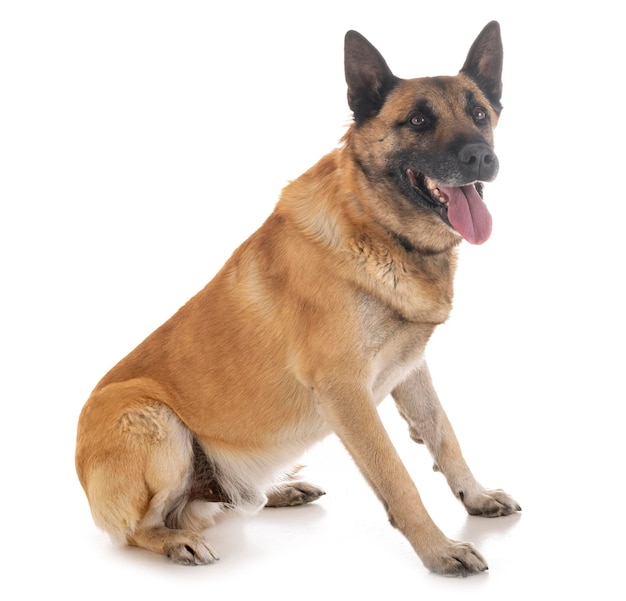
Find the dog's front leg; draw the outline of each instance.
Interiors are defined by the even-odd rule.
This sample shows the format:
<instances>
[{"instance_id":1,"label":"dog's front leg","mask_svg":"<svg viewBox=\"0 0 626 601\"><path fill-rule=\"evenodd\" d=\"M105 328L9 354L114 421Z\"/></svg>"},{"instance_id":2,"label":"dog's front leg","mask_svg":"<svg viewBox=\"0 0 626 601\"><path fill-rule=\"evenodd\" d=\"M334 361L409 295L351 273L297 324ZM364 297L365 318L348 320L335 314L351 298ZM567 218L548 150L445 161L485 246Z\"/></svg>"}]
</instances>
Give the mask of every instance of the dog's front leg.
<instances>
[{"instance_id":1,"label":"dog's front leg","mask_svg":"<svg viewBox=\"0 0 626 601\"><path fill-rule=\"evenodd\" d=\"M349 386L334 386L322 392L317 390L321 411L349 451L362 472L386 508L391 523L405 535L427 568L435 572L450 575L465 575L487 570L487 563L471 544L453 541L447 538L434 523L423 505L419 493L387 434L371 397L365 389Z\"/></svg>"},{"instance_id":2,"label":"dog's front leg","mask_svg":"<svg viewBox=\"0 0 626 601\"><path fill-rule=\"evenodd\" d=\"M434 389L426 361L399 386L392 393L401 414L408 422L411 436L415 441L426 445L434 460L434 469L443 473L454 495L462 501L469 514L493 517L508 515L521 510L517 502L502 490L488 490L482 487L473 475L463 457L457 438Z\"/></svg>"}]
</instances>

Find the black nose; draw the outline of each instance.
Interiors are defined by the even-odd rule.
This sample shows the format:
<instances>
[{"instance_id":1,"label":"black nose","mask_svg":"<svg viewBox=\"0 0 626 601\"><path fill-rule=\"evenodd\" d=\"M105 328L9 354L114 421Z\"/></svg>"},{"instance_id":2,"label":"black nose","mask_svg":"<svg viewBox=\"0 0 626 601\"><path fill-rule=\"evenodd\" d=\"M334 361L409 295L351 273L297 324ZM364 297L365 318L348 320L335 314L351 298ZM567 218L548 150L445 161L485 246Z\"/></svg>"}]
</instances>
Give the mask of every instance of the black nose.
<instances>
[{"instance_id":1,"label":"black nose","mask_svg":"<svg viewBox=\"0 0 626 601\"><path fill-rule=\"evenodd\" d=\"M489 145L483 143L473 143L464 145L459 153L459 158L467 177L474 180L489 181L495 178L498 172L499 166L497 157Z\"/></svg>"}]
</instances>

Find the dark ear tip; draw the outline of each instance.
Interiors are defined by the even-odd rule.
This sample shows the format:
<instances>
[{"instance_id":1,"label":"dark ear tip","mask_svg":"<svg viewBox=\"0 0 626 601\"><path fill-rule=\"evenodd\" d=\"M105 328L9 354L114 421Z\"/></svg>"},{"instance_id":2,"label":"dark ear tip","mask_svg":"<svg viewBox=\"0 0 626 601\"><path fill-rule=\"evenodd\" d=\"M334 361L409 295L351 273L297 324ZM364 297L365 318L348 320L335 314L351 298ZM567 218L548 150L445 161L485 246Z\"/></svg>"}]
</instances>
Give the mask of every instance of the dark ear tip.
<instances>
[{"instance_id":1,"label":"dark ear tip","mask_svg":"<svg viewBox=\"0 0 626 601\"><path fill-rule=\"evenodd\" d=\"M501 30L500 25L498 21L493 20L486 25L483 30L483 34L487 34L492 37L499 39L501 38Z\"/></svg>"},{"instance_id":2,"label":"dark ear tip","mask_svg":"<svg viewBox=\"0 0 626 601\"><path fill-rule=\"evenodd\" d=\"M365 39L363 35L362 35L358 32L354 30L350 30L346 32L345 37L345 43L347 44L352 42L361 41Z\"/></svg>"}]
</instances>

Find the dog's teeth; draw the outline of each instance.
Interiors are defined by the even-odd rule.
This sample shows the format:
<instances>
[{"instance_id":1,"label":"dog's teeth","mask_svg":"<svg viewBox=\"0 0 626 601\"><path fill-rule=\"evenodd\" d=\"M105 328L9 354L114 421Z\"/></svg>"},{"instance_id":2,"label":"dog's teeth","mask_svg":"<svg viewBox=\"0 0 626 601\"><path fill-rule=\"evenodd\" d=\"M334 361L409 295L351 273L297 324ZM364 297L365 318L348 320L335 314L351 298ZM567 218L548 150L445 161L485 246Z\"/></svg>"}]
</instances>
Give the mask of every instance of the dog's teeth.
<instances>
[{"instance_id":1,"label":"dog's teeth","mask_svg":"<svg viewBox=\"0 0 626 601\"><path fill-rule=\"evenodd\" d=\"M446 205L448 204L448 199L441 191L434 182L429 179L425 177L424 179L424 183L426 187L431 194L434 199L443 204Z\"/></svg>"},{"instance_id":2,"label":"dog's teeth","mask_svg":"<svg viewBox=\"0 0 626 601\"><path fill-rule=\"evenodd\" d=\"M436 200L445 204L447 204L447 199L442 193L439 188L435 187L431 188L433 189L430 189L432 195Z\"/></svg>"}]
</instances>

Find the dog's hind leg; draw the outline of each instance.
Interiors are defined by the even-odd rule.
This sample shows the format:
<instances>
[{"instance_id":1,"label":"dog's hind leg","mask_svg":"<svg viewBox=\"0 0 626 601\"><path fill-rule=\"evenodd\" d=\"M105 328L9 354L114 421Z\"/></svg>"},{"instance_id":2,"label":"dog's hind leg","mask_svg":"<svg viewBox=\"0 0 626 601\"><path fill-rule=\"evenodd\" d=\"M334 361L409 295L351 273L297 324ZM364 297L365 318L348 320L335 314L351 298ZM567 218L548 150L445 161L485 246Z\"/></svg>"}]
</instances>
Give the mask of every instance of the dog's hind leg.
<instances>
[{"instance_id":1,"label":"dog's hind leg","mask_svg":"<svg viewBox=\"0 0 626 601\"><path fill-rule=\"evenodd\" d=\"M425 360L419 369L400 385L392 393L401 414L409 425L410 435L415 441L426 445L434 460L434 469L443 473L454 495L461 500L469 514L490 517L505 516L522 510L517 502L503 490L489 490L482 487L474 477L463 457L457 438L435 392Z\"/></svg>"},{"instance_id":2,"label":"dog's hind leg","mask_svg":"<svg viewBox=\"0 0 626 601\"><path fill-rule=\"evenodd\" d=\"M189 430L165 403L167 395L158 385L148 380L134 380L109 385L93 393L84 408L79 421L76 460L78 474L88 498L94 521L116 541L166 555L180 564L209 564L219 558L199 533L211 523L215 505L189 500L189 492L194 474L193 438Z\"/></svg>"}]
</instances>

